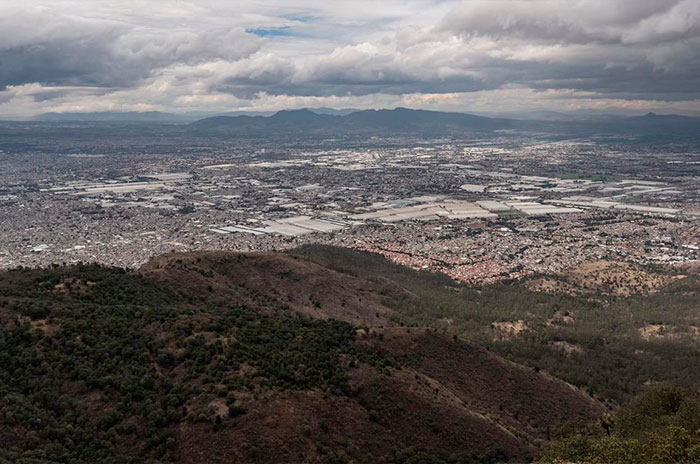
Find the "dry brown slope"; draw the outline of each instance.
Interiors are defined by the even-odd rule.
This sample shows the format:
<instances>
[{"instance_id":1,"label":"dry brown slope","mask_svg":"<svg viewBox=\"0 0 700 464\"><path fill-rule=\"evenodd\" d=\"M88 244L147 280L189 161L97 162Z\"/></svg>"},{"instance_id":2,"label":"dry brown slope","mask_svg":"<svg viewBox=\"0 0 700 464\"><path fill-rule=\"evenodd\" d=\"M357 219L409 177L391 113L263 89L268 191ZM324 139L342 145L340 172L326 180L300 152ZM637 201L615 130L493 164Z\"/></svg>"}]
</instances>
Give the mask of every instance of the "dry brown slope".
<instances>
[{"instance_id":1,"label":"dry brown slope","mask_svg":"<svg viewBox=\"0 0 700 464\"><path fill-rule=\"evenodd\" d=\"M501 453L510 462L524 462L534 455L538 446L546 436L546 429L566 419L599 417L605 410L602 405L564 382L504 360L482 349L421 329L405 329L393 328L357 340L359 344L380 350L400 360L402 368L383 372L364 363L349 370L353 394L348 398L331 396L315 391L292 392L275 390L253 395L240 402L250 412L237 420L225 419L223 430L213 434L209 424L183 424L178 431L182 462L192 463L243 462L392 462L404 450L411 448L446 458L462 460L475 456Z\"/></svg>"},{"instance_id":2,"label":"dry brown slope","mask_svg":"<svg viewBox=\"0 0 700 464\"><path fill-rule=\"evenodd\" d=\"M269 391L249 397L242 403L250 413L240 418L225 420L224 429L213 435L207 425L183 424L179 431L183 462L288 462L326 462L331 454L348 462L371 462L371 457L383 456L389 459L404 448L413 447L443 456L461 457L500 450L513 460L522 460L532 455L548 428L563 420L579 417L596 417L603 413L604 406L569 384L507 361L483 349L417 328L376 328L390 325L391 310L382 303L393 296L415 298L410 292L389 281L373 281L331 270L305 259L267 253L254 254L207 252L171 254L154 259L141 269L141 274L180 292L204 301L241 305L270 313L291 311L321 318L333 318L373 327L369 335L360 336L357 343L383 352L398 360L402 368L390 370L390 375L368 365L351 366L348 371L354 394L349 398L339 398L315 392Z\"/></svg>"},{"instance_id":3,"label":"dry brown slope","mask_svg":"<svg viewBox=\"0 0 700 464\"><path fill-rule=\"evenodd\" d=\"M389 328L379 331L384 335L380 338L366 338L359 341L390 355L407 368L415 371L443 387L471 409L492 418L496 422L533 443L545 438L547 427L567 419L579 417L596 417L605 411L605 407L584 392L565 382L543 373L508 361L482 348L466 342L452 340L427 329Z\"/></svg>"},{"instance_id":4,"label":"dry brown slope","mask_svg":"<svg viewBox=\"0 0 700 464\"><path fill-rule=\"evenodd\" d=\"M280 254L266 253L197 252L193 253L173 253L153 258L138 271L144 276L165 285L181 295L205 302L231 304L257 309L268 313L283 312L296 312L316 318L339 320L362 326L392 325L390 318L393 311L381 302L395 297L414 298L406 290L387 281L371 281L338 272L301 258Z\"/></svg>"}]
</instances>

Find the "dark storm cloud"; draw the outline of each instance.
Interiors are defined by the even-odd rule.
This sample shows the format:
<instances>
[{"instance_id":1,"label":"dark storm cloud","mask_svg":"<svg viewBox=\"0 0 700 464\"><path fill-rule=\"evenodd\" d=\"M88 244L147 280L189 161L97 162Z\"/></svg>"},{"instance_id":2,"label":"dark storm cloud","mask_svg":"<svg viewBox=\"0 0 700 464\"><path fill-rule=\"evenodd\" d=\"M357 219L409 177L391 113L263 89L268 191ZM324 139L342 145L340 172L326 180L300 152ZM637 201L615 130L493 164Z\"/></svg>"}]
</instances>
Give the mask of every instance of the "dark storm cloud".
<instances>
[{"instance_id":1,"label":"dark storm cloud","mask_svg":"<svg viewBox=\"0 0 700 464\"><path fill-rule=\"evenodd\" d=\"M539 89L564 88L646 98L661 94L673 94L670 98L697 98L700 70L700 3L696 0L619 0L615 1L581 0L566 2L555 0L526 0L518 1L490 0L466 2L443 20L440 29L456 34L467 43L478 41L490 43L493 50L507 50L509 56L499 64L500 69L511 73L510 82Z\"/></svg>"},{"instance_id":2,"label":"dark storm cloud","mask_svg":"<svg viewBox=\"0 0 700 464\"><path fill-rule=\"evenodd\" d=\"M131 27L127 24L102 20L87 20L41 12L31 12L16 10L0 19L0 87L30 83L75 86L79 85L119 87L134 85L157 70L173 65L191 65L216 59L236 60L253 52L259 47L259 40L238 30L188 31L149 30Z\"/></svg>"},{"instance_id":3,"label":"dark storm cloud","mask_svg":"<svg viewBox=\"0 0 700 464\"><path fill-rule=\"evenodd\" d=\"M428 29L409 28L398 30L391 40L336 48L333 52L313 59L302 60L270 55L255 56L221 76L213 88L243 96L251 95L262 89L272 94L325 95L365 95L379 92L396 94L468 92L493 89L506 85L516 85L537 89L570 89L608 94L623 98L655 98L662 94L668 99L698 98L700 67L700 3L696 0L582 0L565 2L558 0L475 0L465 2L456 8L436 27Z\"/></svg>"},{"instance_id":4,"label":"dark storm cloud","mask_svg":"<svg viewBox=\"0 0 700 464\"><path fill-rule=\"evenodd\" d=\"M676 8L681 7L677 13L685 14L692 4L681 0L573 0L569 1L555 0L472 0L464 3L444 19L442 26L468 37L485 36L497 39L502 38L515 38L525 41L560 43L610 43L621 42L624 36L640 27L651 18L667 15Z\"/></svg>"},{"instance_id":5,"label":"dark storm cloud","mask_svg":"<svg viewBox=\"0 0 700 464\"><path fill-rule=\"evenodd\" d=\"M505 82L492 78L488 82L458 71L455 75L438 76L434 69L433 72L399 62L387 54L369 55L343 59L326 58L316 63L307 63L296 65L290 61L261 63L256 61L236 71L233 75L219 81L211 88L220 91L229 92L242 98L248 98L263 89L268 94L314 96L350 95L368 95L377 93L394 94L442 92L467 92L496 88Z\"/></svg>"}]
</instances>

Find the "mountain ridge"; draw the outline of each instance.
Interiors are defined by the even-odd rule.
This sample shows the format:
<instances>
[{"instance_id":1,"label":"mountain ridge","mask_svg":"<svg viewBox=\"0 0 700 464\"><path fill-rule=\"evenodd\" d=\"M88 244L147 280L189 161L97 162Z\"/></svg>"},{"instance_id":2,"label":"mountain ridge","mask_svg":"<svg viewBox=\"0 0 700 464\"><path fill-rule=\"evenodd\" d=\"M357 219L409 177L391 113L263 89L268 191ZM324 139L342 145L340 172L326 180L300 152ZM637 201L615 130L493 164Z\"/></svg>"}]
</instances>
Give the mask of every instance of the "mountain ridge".
<instances>
[{"instance_id":1,"label":"mountain ridge","mask_svg":"<svg viewBox=\"0 0 700 464\"><path fill-rule=\"evenodd\" d=\"M291 109L274 112L238 112L209 115L203 118L201 113L176 114L157 112L48 113L37 116L34 121L45 124L50 123L60 124L81 123L96 127L102 124L144 125L138 130L148 130L147 124L158 124L160 129L172 134L199 136L230 137L292 136L297 137L370 136L416 136L426 138L448 136L458 137L472 134L529 133L579 137L594 135L648 137L696 137L700 132L700 117L652 113L636 116L604 115L571 115L553 112L538 112L497 116L489 116L466 113L436 111L398 107L393 109L333 110L326 108Z\"/></svg>"},{"instance_id":2,"label":"mountain ridge","mask_svg":"<svg viewBox=\"0 0 700 464\"><path fill-rule=\"evenodd\" d=\"M608 117L531 119L495 118L466 113L443 112L399 107L394 109L362 110L342 115L334 114L318 114L309 109L280 111L271 116L217 116L192 122L187 127L196 132L204 134L231 135L278 132L302 129L307 133L350 134L373 133L433 135L454 135L472 132L521 131L536 131L544 132L577 131L621 133L648 131L663 133L670 130L693 134L700 130L700 118L687 116L650 114L633 117Z\"/></svg>"}]
</instances>

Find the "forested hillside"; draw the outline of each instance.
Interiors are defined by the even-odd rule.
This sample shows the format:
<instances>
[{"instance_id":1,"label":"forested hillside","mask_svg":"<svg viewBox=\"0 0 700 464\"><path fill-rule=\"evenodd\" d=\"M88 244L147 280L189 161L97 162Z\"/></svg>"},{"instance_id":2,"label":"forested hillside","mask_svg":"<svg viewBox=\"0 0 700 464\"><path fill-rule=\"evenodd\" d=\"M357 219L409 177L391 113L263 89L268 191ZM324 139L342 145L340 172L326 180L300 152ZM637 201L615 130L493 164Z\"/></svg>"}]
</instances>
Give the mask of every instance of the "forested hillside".
<instances>
[{"instance_id":1,"label":"forested hillside","mask_svg":"<svg viewBox=\"0 0 700 464\"><path fill-rule=\"evenodd\" d=\"M379 282L389 281L411 292L408 298L388 298L383 302L391 309L394 323L434 327L442 332L453 334L488 348L513 361L548 372L586 390L599 400L614 404L624 403L650 386L670 384L700 384L700 285L697 270L646 269L649 274L669 283L656 291L621 295L603 291L578 293L533 291L529 281L514 281L483 287L476 287L460 284L443 275L414 270L393 264L381 256L333 247L309 246L291 252L333 269ZM544 277L571 285L574 280L567 276L536 276L532 281L539 281Z\"/></svg>"},{"instance_id":2,"label":"forested hillside","mask_svg":"<svg viewBox=\"0 0 700 464\"><path fill-rule=\"evenodd\" d=\"M633 447L638 454L670 444L694 460L696 393L674 387L648 394L620 411L634 396L658 386L699 382L698 345L692 327L698 305L696 278L691 271L680 277L669 270L653 270L674 277L656 293L626 296L536 292L525 281L478 288L458 284L447 277L394 265L380 256L337 248L315 246L298 249L286 255L209 252L171 254L156 258L137 271L88 265L5 271L0 276L0 461L27 463L256 462L492 462L566 459L605 462L617 447Z\"/></svg>"},{"instance_id":3,"label":"forested hillside","mask_svg":"<svg viewBox=\"0 0 700 464\"><path fill-rule=\"evenodd\" d=\"M84 265L39 270L21 269L0 274L0 457L11 462L83 462L87 463L174 462L192 463L245 462L413 462L424 458L461 462L523 461L533 457L550 429L566 419L599 417L606 409L587 394L535 370L510 363L481 348L427 328L403 327L382 322L371 326L354 312L367 307L350 301L357 297L389 312L380 300L403 293L397 286L338 273L303 259L277 255L245 255L229 253L195 253L158 257L138 272ZM357 326L337 319L361 318ZM327 289L330 278L341 289ZM305 298L292 292L300 287ZM371 318L388 319L373 313Z\"/></svg>"},{"instance_id":4,"label":"forested hillside","mask_svg":"<svg viewBox=\"0 0 700 464\"><path fill-rule=\"evenodd\" d=\"M615 464L700 463L700 395L697 389L685 389L674 387L668 387L649 391L621 409L617 414L605 416L598 422L573 421L562 425L551 434L553 439L545 444L540 458L540 462L581 462Z\"/></svg>"}]
</instances>

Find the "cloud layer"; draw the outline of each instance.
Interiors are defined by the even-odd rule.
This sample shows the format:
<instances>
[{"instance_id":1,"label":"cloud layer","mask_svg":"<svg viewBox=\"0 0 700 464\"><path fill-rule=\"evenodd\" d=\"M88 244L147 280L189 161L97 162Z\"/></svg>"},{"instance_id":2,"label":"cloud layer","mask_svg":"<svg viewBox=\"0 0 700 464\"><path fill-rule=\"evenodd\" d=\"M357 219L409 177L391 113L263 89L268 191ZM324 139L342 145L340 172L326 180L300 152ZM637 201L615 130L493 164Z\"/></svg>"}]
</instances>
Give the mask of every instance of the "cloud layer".
<instances>
[{"instance_id":1,"label":"cloud layer","mask_svg":"<svg viewBox=\"0 0 700 464\"><path fill-rule=\"evenodd\" d=\"M399 104L457 110L501 111L507 107L564 109L616 107L700 111L700 1L694 0L469 0L463 2L427 0L373 2L340 0L323 4L304 0L269 2L184 2L125 0L117 8L113 2L68 0L36 1L29 8L0 2L0 116L25 116L44 111L164 110L169 111L216 111L326 105L331 106L375 107Z\"/></svg>"}]
</instances>

